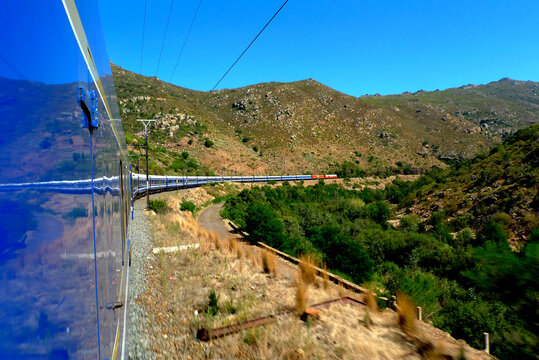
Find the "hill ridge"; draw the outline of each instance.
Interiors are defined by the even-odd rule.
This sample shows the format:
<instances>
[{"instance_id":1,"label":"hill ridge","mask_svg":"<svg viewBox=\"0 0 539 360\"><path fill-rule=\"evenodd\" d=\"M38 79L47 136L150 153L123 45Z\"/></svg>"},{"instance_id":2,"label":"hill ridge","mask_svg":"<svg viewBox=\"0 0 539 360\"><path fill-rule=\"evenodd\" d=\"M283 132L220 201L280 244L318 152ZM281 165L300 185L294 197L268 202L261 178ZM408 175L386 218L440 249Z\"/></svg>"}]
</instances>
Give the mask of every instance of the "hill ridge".
<instances>
[{"instance_id":1,"label":"hill ridge","mask_svg":"<svg viewBox=\"0 0 539 360\"><path fill-rule=\"evenodd\" d=\"M127 137L141 136L142 127L133 120L139 117L157 118L157 127L152 134L152 141L169 151L186 151L214 171L235 171L239 173L282 173L287 172L318 173L333 172L345 165L355 167L357 171L375 175L388 175L405 171L419 172L434 165L445 167L443 161L469 158L488 149L516 130L539 121L539 104L535 104L535 83L524 85L481 85L472 89L453 89L434 92L385 96L354 97L335 90L313 79L308 79L285 83L262 83L235 89L223 89L212 92L192 90L133 73L113 65L112 69ZM155 169L164 173L172 173L169 165L156 158ZM210 139L213 145L206 147L206 139Z\"/></svg>"}]
</instances>

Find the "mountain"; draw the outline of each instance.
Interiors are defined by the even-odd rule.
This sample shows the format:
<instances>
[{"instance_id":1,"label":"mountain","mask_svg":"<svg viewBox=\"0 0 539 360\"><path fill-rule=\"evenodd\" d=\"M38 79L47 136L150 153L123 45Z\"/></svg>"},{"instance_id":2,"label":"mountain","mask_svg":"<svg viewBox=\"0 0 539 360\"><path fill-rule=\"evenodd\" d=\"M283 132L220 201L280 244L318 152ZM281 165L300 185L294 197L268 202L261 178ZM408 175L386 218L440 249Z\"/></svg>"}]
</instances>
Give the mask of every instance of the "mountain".
<instances>
[{"instance_id":1,"label":"mountain","mask_svg":"<svg viewBox=\"0 0 539 360\"><path fill-rule=\"evenodd\" d=\"M153 144L161 146L162 152L154 152L154 170L173 174L183 170L163 153L185 152L217 173L306 173L333 172L345 162L355 164L367 173L382 175L401 171L405 168L412 172L419 172L434 165L445 167L443 161L469 158L501 142L504 137L516 130L539 121L539 84L505 79L485 85L472 85L443 91L408 93L390 96L366 96L359 98L341 93L311 79L289 83L264 83L236 89L227 89L211 92L194 91L169 84L154 77L144 77L113 65L113 74L126 136L130 140L143 134L143 127L134 120L138 118L156 118L157 122L150 139Z\"/></svg>"},{"instance_id":2,"label":"mountain","mask_svg":"<svg viewBox=\"0 0 539 360\"><path fill-rule=\"evenodd\" d=\"M507 238L514 244L518 244L528 236L533 229L539 229L538 215L539 211L539 123L520 130L489 151L459 164L429 184L408 195L408 201L418 199L407 211L429 218L435 212L443 211L451 219L456 230L468 226L477 231L493 221L499 224L503 229Z\"/></svg>"}]
</instances>

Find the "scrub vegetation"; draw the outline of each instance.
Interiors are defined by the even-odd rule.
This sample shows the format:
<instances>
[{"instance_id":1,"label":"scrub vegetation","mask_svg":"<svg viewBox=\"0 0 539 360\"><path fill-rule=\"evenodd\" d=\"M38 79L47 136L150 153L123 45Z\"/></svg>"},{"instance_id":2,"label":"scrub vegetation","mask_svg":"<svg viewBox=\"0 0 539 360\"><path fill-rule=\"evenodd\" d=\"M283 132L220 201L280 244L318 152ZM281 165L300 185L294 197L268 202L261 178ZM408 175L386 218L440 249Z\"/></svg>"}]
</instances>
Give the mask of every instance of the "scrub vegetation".
<instances>
[{"instance_id":1,"label":"scrub vegetation","mask_svg":"<svg viewBox=\"0 0 539 360\"><path fill-rule=\"evenodd\" d=\"M148 215L152 224L153 244L158 247L178 246L176 252L159 252L156 257L150 254L145 276L146 288L135 300L141 306L147 319L141 326L149 341L143 345L151 358L230 359L355 359L359 356L370 359L413 359L454 358L461 349L469 360L484 360L490 358L486 353L464 346L443 332L425 323L417 323L413 339L398 326L398 315L392 310L377 311L373 298L368 306L337 303L319 308L319 317L301 319L305 310L323 302L345 296L353 296L342 287L324 280L325 286L318 285L320 278L311 283L302 279L315 277L311 268L316 260L311 256L302 257L305 265L301 268L245 242L237 235L214 230L217 223L195 220L190 211L180 211L184 198L191 198L202 190L215 190L212 186L158 195L167 204L169 211L165 214ZM221 338L214 338L207 342L197 340L200 329L214 329L254 319L262 316L271 316L273 321L263 326L258 326ZM425 357L425 343L438 352L438 357ZM211 225L214 231L203 228L202 224Z\"/></svg>"},{"instance_id":2,"label":"scrub vegetation","mask_svg":"<svg viewBox=\"0 0 539 360\"><path fill-rule=\"evenodd\" d=\"M411 183L395 181L383 190L348 190L337 184L326 184L322 181L313 186L292 186L286 183L279 187L262 186L244 190L227 201L222 214L236 223L247 234L251 243L262 242L294 256L305 254L320 263L324 262L333 271L358 283L371 282L379 295L390 296L402 292L423 309L423 319L478 348L483 348L483 331L491 334L491 353L503 359L534 359L538 348L537 301L539 293L539 229L536 216L538 209L537 195L539 126L532 126L518 132L492 151L446 170L435 168ZM501 200L485 204L483 191L486 186ZM432 195L444 193L443 201L433 202ZM400 221L388 222L397 213L401 214ZM507 240L515 234L521 235L511 243ZM419 214L411 211L426 208L430 209ZM403 326L407 327L410 320L403 317ZM468 198L465 204L460 203L464 193ZM503 201L501 193L514 201Z\"/></svg>"}]
</instances>

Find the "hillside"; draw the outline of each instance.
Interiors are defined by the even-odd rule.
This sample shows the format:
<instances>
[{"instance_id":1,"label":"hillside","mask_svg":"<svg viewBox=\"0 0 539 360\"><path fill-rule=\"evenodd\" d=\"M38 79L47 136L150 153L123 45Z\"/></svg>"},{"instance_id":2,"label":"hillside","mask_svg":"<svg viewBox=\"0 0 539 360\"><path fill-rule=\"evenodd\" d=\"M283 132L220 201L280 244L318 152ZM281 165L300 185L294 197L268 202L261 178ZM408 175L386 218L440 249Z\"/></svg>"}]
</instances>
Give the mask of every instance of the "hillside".
<instances>
[{"instance_id":1,"label":"hillside","mask_svg":"<svg viewBox=\"0 0 539 360\"><path fill-rule=\"evenodd\" d=\"M322 302L340 299L344 296L366 299L362 294L348 292L341 286L319 277L303 280L307 273L297 266L262 251L259 247L249 245L236 235L229 233L224 222L218 217L208 222L205 214L213 210L214 206L202 211L196 220L188 211L180 211L182 201L193 201L198 206L217 195L223 195L224 186L217 185L154 196L166 202L169 210L165 213L147 212L153 238L143 251L137 248L133 260L133 267L143 281L133 299L130 336L136 341L130 341L129 358L212 359L395 359L399 358L414 359L491 359L490 355L476 349L425 322L413 321L413 308L409 311L405 326L399 326L397 313L389 308L378 309L372 300L367 307L362 303L337 302L320 307ZM201 329L215 329L270 315L272 320L264 325L243 330L225 337L202 341L196 339ZM320 308L320 317L303 322L298 315L305 306ZM150 248L173 246L180 246L177 252L154 254ZM271 269L264 270L264 256L273 259ZM146 218L136 204L136 219Z\"/></svg>"},{"instance_id":2,"label":"hillside","mask_svg":"<svg viewBox=\"0 0 539 360\"><path fill-rule=\"evenodd\" d=\"M536 124L520 130L487 153L481 154L466 162L460 164L443 175L430 184L417 189L411 189L408 185L400 184L407 188L406 203L412 203L407 212L419 214L424 218L430 218L435 211L443 211L453 223L456 230L469 226L477 231L493 220L500 224L510 240L524 240L533 228L539 228L537 217L539 210L539 125Z\"/></svg>"},{"instance_id":3,"label":"hillside","mask_svg":"<svg viewBox=\"0 0 539 360\"><path fill-rule=\"evenodd\" d=\"M355 164L370 174L386 175L406 171L416 172L434 165L444 166L443 160L468 158L500 142L506 134L539 120L539 100L536 96L538 83L504 80L486 85L395 96L371 96L358 98L341 93L311 79L289 83L264 83L237 89L226 89L213 92L201 92L178 87L153 78L141 76L113 65L113 73L126 136L130 141L133 135L142 136L142 126L136 123L137 118L157 118L156 129L152 131L151 141L164 147L161 152L154 152L154 169L173 174L184 167L184 163L172 166L174 159L162 154L184 151L216 172L260 173L321 172L333 171L345 161Z\"/></svg>"},{"instance_id":4,"label":"hillside","mask_svg":"<svg viewBox=\"0 0 539 360\"><path fill-rule=\"evenodd\" d=\"M493 354L502 359L534 359L537 352L537 318L536 307L539 285L537 278L539 242L538 197L539 125L533 125L519 131L489 152L466 162L458 163L445 170L438 168L430 170L413 182L398 179L380 189L351 190L340 185L320 183L309 186L284 184L275 188L264 186L246 190L226 200L223 216L230 219L248 234L251 242L261 241L290 255L310 254L334 272L366 287L374 285L378 294L389 297L405 291L424 311L426 319L455 337L464 339L475 347L480 347L483 331L491 334ZM399 220L390 220L399 208ZM408 208L410 215L403 216Z\"/></svg>"}]
</instances>

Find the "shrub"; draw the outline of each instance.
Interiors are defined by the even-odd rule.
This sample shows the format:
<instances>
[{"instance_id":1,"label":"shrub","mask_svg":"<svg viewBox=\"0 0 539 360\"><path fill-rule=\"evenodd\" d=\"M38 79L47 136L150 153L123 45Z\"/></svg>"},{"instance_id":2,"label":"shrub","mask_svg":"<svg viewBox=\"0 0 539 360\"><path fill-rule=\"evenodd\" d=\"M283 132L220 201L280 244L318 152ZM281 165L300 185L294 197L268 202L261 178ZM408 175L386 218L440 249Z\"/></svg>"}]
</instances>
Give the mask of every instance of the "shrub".
<instances>
[{"instance_id":1,"label":"shrub","mask_svg":"<svg viewBox=\"0 0 539 360\"><path fill-rule=\"evenodd\" d=\"M189 153L187 152L182 152L181 155L183 158L183 159L187 159L189 157Z\"/></svg>"},{"instance_id":2,"label":"shrub","mask_svg":"<svg viewBox=\"0 0 539 360\"><path fill-rule=\"evenodd\" d=\"M213 289L212 289L209 294L208 299L208 308L207 313L211 316L216 316L219 311L219 306L218 301L219 303L219 297Z\"/></svg>"},{"instance_id":3,"label":"shrub","mask_svg":"<svg viewBox=\"0 0 539 360\"><path fill-rule=\"evenodd\" d=\"M482 228L477 237L478 243L474 245L478 246L488 241L496 243L503 247L507 246L507 239L506 235L499 224L493 221L487 224Z\"/></svg>"},{"instance_id":4,"label":"shrub","mask_svg":"<svg viewBox=\"0 0 539 360\"><path fill-rule=\"evenodd\" d=\"M180 208L181 211L189 211L192 213L195 211L196 207L196 206L193 202L184 200L183 199Z\"/></svg>"},{"instance_id":5,"label":"shrub","mask_svg":"<svg viewBox=\"0 0 539 360\"><path fill-rule=\"evenodd\" d=\"M399 229L403 231L416 232L417 232L418 228L418 223L416 218L412 216L403 216L400 220L400 224Z\"/></svg>"},{"instance_id":6,"label":"shrub","mask_svg":"<svg viewBox=\"0 0 539 360\"><path fill-rule=\"evenodd\" d=\"M165 201L164 200L156 199L151 199L149 203L149 208L158 214L164 214L168 212L168 207Z\"/></svg>"},{"instance_id":7,"label":"shrub","mask_svg":"<svg viewBox=\"0 0 539 360\"><path fill-rule=\"evenodd\" d=\"M208 148L212 147L214 144L214 142L208 138L206 138L206 140L204 142L204 146Z\"/></svg>"}]
</instances>

